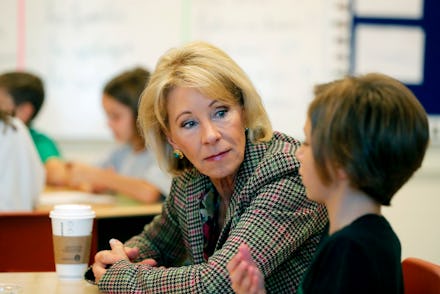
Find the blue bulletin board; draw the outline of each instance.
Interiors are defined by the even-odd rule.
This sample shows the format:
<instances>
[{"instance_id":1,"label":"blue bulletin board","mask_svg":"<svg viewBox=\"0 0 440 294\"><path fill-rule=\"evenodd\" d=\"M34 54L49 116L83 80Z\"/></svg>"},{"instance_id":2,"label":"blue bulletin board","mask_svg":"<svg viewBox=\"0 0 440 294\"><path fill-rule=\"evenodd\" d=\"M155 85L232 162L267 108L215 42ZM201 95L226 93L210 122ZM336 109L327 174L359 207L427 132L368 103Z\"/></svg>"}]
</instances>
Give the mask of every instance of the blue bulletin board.
<instances>
[{"instance_id":1,"label":"blue bulletin board","mask_svg":"<svg viewBox=\"0 0 440 294\"><path fill-rule=\"evenodd\" d=\"M357 68L359 51L363 50L362 46L357 38L359 38L359 28L370 27L385 30L388 28L404 28L401 30L415 30L420 29L423 35L422 40L422 45L420 81L414 82L402 80L415 94L419 99L429 115L440 115L440 99L438 95L440 80L440 2L437 0L421 0L417 1L403 1L399 3L410 3L419 2L421 12L419 17L414 17L402 15L384 15L362 14L360 15L356 13L356 6L360 1L353 1L352 37L351 44L352 51L350 66L351 73L359 73L359 68ZM389 54L388 58L391 59L395 56L399 56L399 51L403 51L407 48L414 45L410 40L396 45L394 54ZM375 47L380 48L382 44L380 38L377 40L371 40ZM398 61L404 63L408 61L407 59ZM378 67L376 71L382 71Z\"/></svg>"}]
</instances>

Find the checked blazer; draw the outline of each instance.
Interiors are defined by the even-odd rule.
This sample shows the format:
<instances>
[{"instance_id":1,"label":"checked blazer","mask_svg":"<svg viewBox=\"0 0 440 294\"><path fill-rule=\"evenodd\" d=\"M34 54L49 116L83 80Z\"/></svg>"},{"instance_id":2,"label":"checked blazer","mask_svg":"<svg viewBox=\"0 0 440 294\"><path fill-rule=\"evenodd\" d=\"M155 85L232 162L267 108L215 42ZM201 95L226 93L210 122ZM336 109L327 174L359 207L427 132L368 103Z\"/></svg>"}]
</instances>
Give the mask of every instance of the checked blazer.
<instances>
[{"instance_id":1,"label":"checked blazer","mask_svg":"<svg viewBox=\"0 0 440 294\"><path fill-rule=\"evenodd\" d=\"M202 222L200 214L200 199L210 187L210 179L193 169L173 179L170 194L165 203L161 214L145 227L143 232L127 241L126 246L140 248L140 254L135 262L148 258L154 258L158 263L157 267L122 260L111 266L103 276L98 285L101 291L112 293L233 293L226 266L242 242L249 245L254 259L265 277L265 283L268 293L295 293L303 274L310 262L327 220L327 215L324 207L308 200L298 172L299 163L294 154L299 145L298 141L282 133L274 132L273 138L268 142L254 144L247 140L244 160L238 172L233 194L226 215L224 226L219 237L214 254L205 262L203 258L203 243Z\"/></svg>"}]
</instances>

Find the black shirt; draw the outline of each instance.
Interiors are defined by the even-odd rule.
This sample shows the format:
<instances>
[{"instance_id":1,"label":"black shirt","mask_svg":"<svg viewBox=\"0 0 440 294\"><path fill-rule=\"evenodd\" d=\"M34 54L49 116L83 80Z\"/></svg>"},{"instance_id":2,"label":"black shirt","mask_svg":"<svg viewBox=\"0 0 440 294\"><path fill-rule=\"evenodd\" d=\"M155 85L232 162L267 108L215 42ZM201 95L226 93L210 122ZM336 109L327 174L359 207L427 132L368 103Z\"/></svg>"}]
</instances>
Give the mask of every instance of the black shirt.
<instances>
[{"instance_id":1,"label":"black shirt","mask_svg":"<svg viewBox=\"0 0 440 294\"><path fill-rule=\"evenodd\" d=\"M383 216L368 214L357 219L352 223L331 235L324 237L309 268L304 276L297 293L403 293L403 281L401 263L401 248L399 240L388 222Z\"/></svg>"}]
</instances>

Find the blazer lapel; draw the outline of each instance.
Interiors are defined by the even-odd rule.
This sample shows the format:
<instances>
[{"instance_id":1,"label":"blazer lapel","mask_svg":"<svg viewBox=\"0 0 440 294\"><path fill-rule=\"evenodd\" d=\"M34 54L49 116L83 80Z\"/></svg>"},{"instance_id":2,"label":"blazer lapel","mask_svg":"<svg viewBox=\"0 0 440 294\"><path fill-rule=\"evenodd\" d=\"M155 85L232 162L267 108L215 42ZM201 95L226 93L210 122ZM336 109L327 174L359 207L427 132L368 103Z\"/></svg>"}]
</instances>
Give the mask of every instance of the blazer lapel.
<instances>
[{"instance_id":1,"label":"blazer lapel","mask_svg":"<svg viewBox=\"0 0 440 294\"><path fill-rule=\"evenodd\" d=\"M188 195L191 195L187 199L187 224L189 244L190 244L192 257L194 264L199 264L204 262L203 253L203 247L204 243L202 227L202 223L200 213L200 203L201 199L208 189L210 184L209 178L200 174L188 184L187 189Z\"/></svg>"},{"instance_id":2,"label":"blazer lapel","mask_svg":"<svg viewBox=\"0 0 440 294\"><path fill-rule=\"evenodd\" d=\"M248 193L242 193L245 186L250 187L248 182L265 153L267 149L267 143L253 144L248 140L247 140L244 160L238 172L233 194L231 198L229 206L226 213L224 225L216 245L216 250L220 249L226 241L229 235L230 230L235 227L236 223L239 221L239 217L234 217L242 214L247 207L249 207L251 200L248 196Z\"/></svg>"}]
</instances>

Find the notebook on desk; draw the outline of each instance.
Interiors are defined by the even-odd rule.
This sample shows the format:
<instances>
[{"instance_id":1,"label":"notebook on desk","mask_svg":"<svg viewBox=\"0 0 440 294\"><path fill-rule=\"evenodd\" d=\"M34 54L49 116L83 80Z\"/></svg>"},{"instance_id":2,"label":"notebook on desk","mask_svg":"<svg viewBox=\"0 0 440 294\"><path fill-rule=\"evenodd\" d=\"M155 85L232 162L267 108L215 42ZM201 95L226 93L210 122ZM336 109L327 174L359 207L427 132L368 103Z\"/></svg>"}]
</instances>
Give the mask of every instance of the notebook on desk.
<instances>
[{"instance_id":1,"label":"notebook on desk","mask_svg":"<svg viewBox=\"0 0 440 294\"><path fill-rule=\"evenodd\" d=\"M55 191L46 191L41 194L37 203L41 206L48 206L60 204L75 203L100 204L115 204L117 200L116 201L116 196L107 194L97 194L78 191L73 191L65 190L67 191L60 190Z\"/></svg>"}]
</instances>

